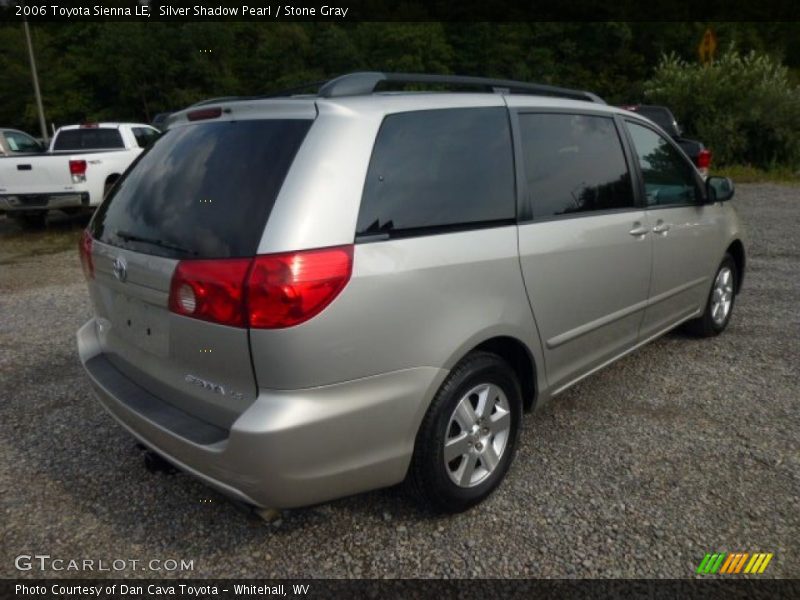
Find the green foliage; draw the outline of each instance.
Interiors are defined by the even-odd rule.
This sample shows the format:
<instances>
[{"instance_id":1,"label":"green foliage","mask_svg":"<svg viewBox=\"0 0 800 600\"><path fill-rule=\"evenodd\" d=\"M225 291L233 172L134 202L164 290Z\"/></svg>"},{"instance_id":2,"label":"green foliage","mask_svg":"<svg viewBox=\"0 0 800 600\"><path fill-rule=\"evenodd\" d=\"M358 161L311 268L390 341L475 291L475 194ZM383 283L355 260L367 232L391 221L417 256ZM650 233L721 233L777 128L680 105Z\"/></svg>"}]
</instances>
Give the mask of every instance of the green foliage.
<instances>
[{"instance_id":1,"label":"green foliage","mask_svg":"<svg viewBox=\"0 0 800 600\"><path fill-rule=\"evenodd\" d=\"M257 95L358 70L417 71L511 78L593 90L613 105L643 102L643 82L651 75L663 53L676 53L691 71L698 44L708 23L536 22L492 23L457 22L441 23L413 21L426 16L400 2L396 15L414 22L373 23L255 22L109 22L31 23L31 28L48 126L103 119L149 121L158 112L177 110L205 98L232 95ZM0 124L39 134L36 108L22 27L19 22L2 22L0 30ZM734 41L742 51L772 52L773 64L784 63L800 81L800 22L779 23L722 23L713 25L722 46ZM688 134L706 140L698 122L687 111L681 112ZM739 132L739 123L731 123L723 110L721 130ZM778 111L763 118L778 118Z\"/></svg>"},{"instance_id":2,"label":"green foliage","mask_svg":"<svg viewBox=\"0 0 800 600\"><path fill-rule=\"evenodd\" d=\"M732 45L718 60L706 66L689 63L673 54L664 56L651 79L645 82L644 91L647 102L668 105L685 128L711 148L718 165L749 164L761 169L768 169L779 165L800 166L800 88L791 82L788 69L767 54L751 51L746 54L739 54Z\"/></svg>"}]
</instances>

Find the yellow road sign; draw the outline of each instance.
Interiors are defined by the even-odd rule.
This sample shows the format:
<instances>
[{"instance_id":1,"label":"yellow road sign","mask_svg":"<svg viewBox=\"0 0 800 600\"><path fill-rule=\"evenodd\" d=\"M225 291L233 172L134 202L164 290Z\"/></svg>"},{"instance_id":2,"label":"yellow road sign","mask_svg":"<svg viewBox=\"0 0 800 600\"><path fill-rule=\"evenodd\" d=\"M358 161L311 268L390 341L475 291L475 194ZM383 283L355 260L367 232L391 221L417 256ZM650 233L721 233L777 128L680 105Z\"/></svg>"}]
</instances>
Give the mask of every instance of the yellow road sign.
<instances>
[{"instance_id":1,"label":"yellow road sign","mask_svg":"<svg viewBox=\"0 0 800 600\"><path fill-rule=\"evenodd\" d=\"M698 47L698 53L701 63L707 64L713 61L717 46L717 38L713 31L709 27L705 32L701 41Z\"/></svg>"}]
</instances>

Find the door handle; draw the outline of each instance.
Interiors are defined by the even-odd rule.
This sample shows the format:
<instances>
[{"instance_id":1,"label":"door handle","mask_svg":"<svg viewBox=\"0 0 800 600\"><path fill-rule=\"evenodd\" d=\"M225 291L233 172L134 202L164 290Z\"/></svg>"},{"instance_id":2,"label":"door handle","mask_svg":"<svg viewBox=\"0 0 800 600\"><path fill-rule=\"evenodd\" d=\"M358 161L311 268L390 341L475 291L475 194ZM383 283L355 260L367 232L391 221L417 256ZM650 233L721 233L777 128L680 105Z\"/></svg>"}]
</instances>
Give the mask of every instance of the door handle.
<instances>
[{"instance_id":1,"label":"door handle","mask_svg":"<svg viewBox=\"0 0 800 600\"><path fill-rule=\"evenodd\" d=\"M672 225L665 223L659 221L653 228L652 231L659 234L666 234L670 229Z\"/></svg>"},{"instance_id":2,"label":"door handle","mask_svg":"<svg viewBox=\"0 0 800 600\"><path fill-rule=\"evenodd\" d=\"M642 226L639 222L635 222L633 229L629 230L629 234L635 237L640 237L645 235L649 232L649 228Z\"/></svg>"}]
</instances>

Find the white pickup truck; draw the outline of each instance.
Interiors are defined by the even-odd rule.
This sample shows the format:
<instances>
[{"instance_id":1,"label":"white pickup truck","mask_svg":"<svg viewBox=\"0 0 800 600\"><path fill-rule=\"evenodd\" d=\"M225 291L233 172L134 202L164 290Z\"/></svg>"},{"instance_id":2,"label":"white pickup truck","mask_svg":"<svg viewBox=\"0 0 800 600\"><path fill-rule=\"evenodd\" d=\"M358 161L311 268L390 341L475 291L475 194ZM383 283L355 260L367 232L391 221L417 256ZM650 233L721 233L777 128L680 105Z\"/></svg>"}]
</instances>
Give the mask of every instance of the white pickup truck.
<instances>
[{"instance_id":1,"label":"white pickup truck","mask_svg":"<svg viewBox=\"0 0 800 600\"><path fill-rule=\"evenodd\" d=\"M18 218L25 224L33 226L44 225L48 210L57 209L70 213L92 209L101 203L107 191L142 151L147 146L158 137L160 131L148 125L135 123L99 123L67 126L58 129L46 153L19 157L0 157L0 210L12 218Z\"/></svg>"}]
</instances>

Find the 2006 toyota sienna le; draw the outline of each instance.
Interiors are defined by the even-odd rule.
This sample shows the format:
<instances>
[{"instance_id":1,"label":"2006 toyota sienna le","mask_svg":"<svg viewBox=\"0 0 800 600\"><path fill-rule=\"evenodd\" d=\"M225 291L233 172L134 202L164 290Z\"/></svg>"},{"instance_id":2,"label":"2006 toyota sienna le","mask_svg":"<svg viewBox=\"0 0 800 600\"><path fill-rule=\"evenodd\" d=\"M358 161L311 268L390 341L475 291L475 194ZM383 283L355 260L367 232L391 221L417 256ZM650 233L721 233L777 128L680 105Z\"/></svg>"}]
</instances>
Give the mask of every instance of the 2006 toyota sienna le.
<instances>
[{"instance_id":1,"label":"2006 toyota sienna le","mask_svg":"<svg viewBox=\"0 0 800 600\"><path fill-rule=\"evenodd\" d=\"M704 178L668 136L646 118L609 106L591 93L510 81L424 75L356 73L326 82L313 94L219 100L198 104L172 116L165 134L137 159L104 200L81 239L81 255L95 316L78 331L79 355L104 407L145 446L229 496L258 507L283 508L307 505L407 480L424 501L441 510L461 511L487 497L499 484L512 462L523 410L538 407L584 377L684 322L700 336L715 336L727 326L745 268L743 230L728 200L734 192L730 179ZM376 91L409 82L459 91Z\"/></svg>"}]
</instances>

